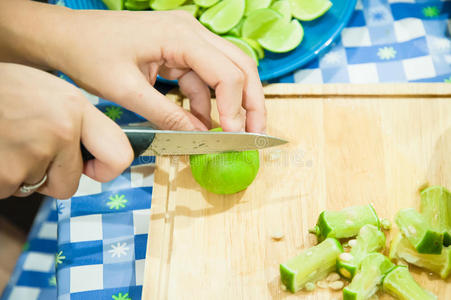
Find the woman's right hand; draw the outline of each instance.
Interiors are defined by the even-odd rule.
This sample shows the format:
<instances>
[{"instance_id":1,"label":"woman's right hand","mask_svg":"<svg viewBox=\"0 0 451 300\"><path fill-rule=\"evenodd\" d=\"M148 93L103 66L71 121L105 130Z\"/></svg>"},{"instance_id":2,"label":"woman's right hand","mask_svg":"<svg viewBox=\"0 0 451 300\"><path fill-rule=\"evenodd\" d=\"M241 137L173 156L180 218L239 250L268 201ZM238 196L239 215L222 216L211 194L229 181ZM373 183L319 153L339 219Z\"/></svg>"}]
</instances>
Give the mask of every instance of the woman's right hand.
<instances>
[{"instance_id":1,"label":"woman's right hand","mask_svg":"<svg viewBox=\"0 0 451 300\"><path fill-rule=\"evenodd\" d=\"M13 195L20 196L28 196L19 192L21 184L36 184L47 174L47 181L37 192L61 199L67 199L76 192L82 172L96 180L105 182L113 179L129 166L133 158L133 153L127 138L118 125L94 107L83 95L78 88L52 75L42 71L16 64L0 63L0 199ZM80 148L80 141L96 158L83 165Z\"/></svg>"}]
</instances>

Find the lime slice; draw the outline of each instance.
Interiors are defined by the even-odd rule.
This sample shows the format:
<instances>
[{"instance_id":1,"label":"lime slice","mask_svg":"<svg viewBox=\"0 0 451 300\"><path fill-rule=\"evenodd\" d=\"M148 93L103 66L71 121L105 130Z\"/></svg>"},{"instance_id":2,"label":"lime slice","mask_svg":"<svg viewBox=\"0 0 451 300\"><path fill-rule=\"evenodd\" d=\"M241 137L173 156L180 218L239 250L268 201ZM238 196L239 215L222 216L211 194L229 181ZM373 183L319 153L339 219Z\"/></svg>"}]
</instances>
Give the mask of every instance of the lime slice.
<instances>
[{"instance_id":1,"label":"lime slice","mask_svg":"<svg viewBox=\"0 0 451 300\"><path fill-rule=\"evenodd\" d=\"M248 38L256 40L264 35L272 26L277 21L282 19L282 15L274 10L268 8L259 9L254 11L249 14L243 24L242 31L242 36Z\"/></svg>"},{"instance_id":2,"label":"lime slice","mask_svg":"<svg viewBox=\"0 0 451 300\"><path fill-rule=\"evenodd\" d=\"M232 36L223 36L223 38L231 42L238 47L245 53L256 61L256 62L258 66L258 58L256 52L251 45L246 42L245 40Z\"/></svg>"},{"instance_id":3,"label":"lime slice","mask_svg":"<svg viewBox=\"0 0 451 300\"><path fill-rule=\"evenodd\" d=\"M169 10L174 9L180 6L186 2L186 0L151 0L150 3L150 7L155 10Z\"/></svg>"},{"instance_id":4,"label":"lime slice","mask_svg":"<svg viewBox=\"0 0 451 300\"><path fill-rule=\"evenodd\" d=\"M263 8L268 8L270 5L272 0L246 0L246 4L245 15L247 15L253 11Z\"/></svg>"},{"instance_id":5,"label":"lime slice","mask_svg":"<svg viewBox=\"0 0 451 300\"><path fill-rule=\"evenodd\" d=\"M241 36L241 32L242 26L244 22L245 18L242 18L237 25L236 25L226 34L239 37Z\"/></svg>"},{"instance_id":6,"label":"lime slice","mask_svg":"<svg viewBox=\"0 0 451 300\"><path fill-rule=\"evenodd\" d=\"M204 7L210 7L217 3L220 0L194 0L194 3L199 6Z\"/></svg>"},{"instance_id":7,"label":"lime slice","mask_svg":"<svg viewBox=\"0 0 451 300\"><path fill-rule=\"evenodd\" d=\"M298 20L292 20L291 22L287 22L281 19L281 20L275 23L270 29L270 30L257 40L262 47L267 50L278 53L282 53L290 51L297 47L301 43L304 34L303 29L301 25Z\"/></svg>"},{"instance_id":8,"label":"lime slice","mask_svg":"<svg viewBox=\"0 0 451 300\"><path fill-rule=\"evenodd\" d=\"M126 1L124 4L125 8L128 10L138 11L143 10L149 9L149 3L147 2L130 1Z\"/></svg>"},{"instance_id":9,"label":"lime slice","mask_svg":"<svg viewBox=\"0 0 451 300\"><path fill-rule=\"evenodd\" d=\"M290 21L292 17L291 12L291 8L289 0L279 0L281 1L274 2L271 6L270 8L280 13L286 21Z\"/></svg>"},{"instance_id":10,"label":"lime slice","mask_svg":"<svg viewBox=\"0 0 451 300\"><path fill-rule=\"evenodd\" d=\"M122 0L102 0L104 4L109 8L107 9L114 10L122 10L124 7L124 1Z\"/></svg>"},{"instance_id":11,"label":"lime slice","mask_svg":"<svg viewBox=\"0 0 451 300\"><path fill-rule=\"evenodd\" d=\"M328 0L289 0L291 5L291 12L293 16L302 21L310 21L315 19L321 16L327 12L333 4Z\"/></svg>"},{"instance_id":12,"label":"lime slice","mask_svg":"<svg viewBox=\"0 0 451 300\"><path fill-rule=\"evenodd\" d=\"M214 32L219 34L226 33L239 23L244 14L245 6L245 0L225 0L221 1L208 9L203 13L199 19L201 23Z\"/></svg>"},{"instance_id":13,"label":"lime slice","mask_svg":"<svg viewBox=\"0 0 451 300\"><path fill-rule=\"evenodd\" d=\"M258 59L263 59L265 55L264 52L263 48L261 47L259 43L251 39L247 38L243 38L243 40L249 44L255 51L257 55Z\"/></svg>"},{"instance_id":14,"label":"lime slice","mask_svg":"<svg viewBox=\"0 0 451 300\"><path fill-rule=\"evenodd\" d=\"M190 13L195 17L196 17L199 10L199 7L197 5L193 4L188 4L190 5L183 5L179 7L175 8L178 10L182 10L186 11Z\"/></svg>"}]
</instances>

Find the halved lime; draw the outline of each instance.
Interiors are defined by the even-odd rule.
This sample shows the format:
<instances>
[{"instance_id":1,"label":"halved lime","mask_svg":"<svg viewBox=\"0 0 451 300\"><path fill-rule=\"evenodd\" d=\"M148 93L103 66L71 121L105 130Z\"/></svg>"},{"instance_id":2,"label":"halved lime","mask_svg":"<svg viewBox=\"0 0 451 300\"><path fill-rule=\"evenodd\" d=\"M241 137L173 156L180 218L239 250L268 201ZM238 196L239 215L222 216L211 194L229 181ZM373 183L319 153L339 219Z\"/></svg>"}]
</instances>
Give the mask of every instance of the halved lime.
<instances>
[{"instance_id":1,"label":"halved lime","mask_svg":"<svg viewBox=\"0 0 451 300\"><path fill-rule=\"evenodd\" d=\"M253 11L259 9L264 8L268 8L270 5L272 1L273 0L246 0L246 4L245 15L247 15Z\"/></svg>"},{"instance_id":2,"label":"halved lime","mask_svg":"<svg viewBox=\"0 0 451 300\"><path fill-rule=\"evenodd\" d=\"M293 16L302 21L310 21L315 19L325 14L329 10L332 5L332 2L328 0L289 0L291 5L291 12Z\"/></svg>"},{"instance_id":3,"label":"halved lime","mask_svg":"<svg viewBox=\"0 0 451 300\"><path fill-rule=\"evenodd\" d=\"M199 6L204 7L208 7L212 6L218 2L220 0L194 0L194 3Z\"/></svg>"},{"instance_id":4,"label":"halved lime","mask_svg":"<svg viewBox=\"0 0 451 300\"><path fill-rule=\"evenodd\" d=\"M186 2L186 0L150 0L150 7L154 10L169 10L174 9L180 6Z\"/></svg>"},{"instance_id":5,"label":"halved lime","mask_svg":"<svg viewBox=\"0 0 451 300\"><path fill-rule=\"evenodd\" d=\"M291 8L289 0L280 0L275 2L269 7L272 9L280 13L284 18L284 20L289 21L291 20L292 16L291 12Z\"/></svg>"},{"instance_id":6,"label":"halved lime","mask_svg":"<svg viewBox=\"0 0 451 300\"><path fill-rule=\"evenodd\" d=\"M124 6L124 1L122 0L103 0L103 3L109 8L107 9L114 10L123 10Z\"/></svg>"},{"instance_id":7,"label":"halved lime","mask_svg":"<svg viewBox=\"0 0 451 300\"><path fill-rule=\"evenodd\" d=\"M223 38L231 42L238 47L245 53L256 61L256 62L258 66L259 60L257 54L253 47L243 39L238 38L234 36L223 36Z\"/></svg>"},{"instance_id":8,"label":"halved lime","mask_svg":"<svg viewBox=\"0 0 451 300\"><path fill-rule=\"evenodd\" d=\"M234 26L227 34L227 35L231 35L239 37L241 36L241 31L245 18L242 18L237 25Z\"/></svg>"},{"instance_id":9,"label":"halved lime","mask_svg":"<svg viewBox=\"0 0 451 300\"><path fill-rule=\"evenodd\" d=\"M272 9L266 8L262 8L264 9L259 9L254 11L249 14L243 24L242 31L242 36L248 38L256 40L264 35L272 27L274 23L282 19L283 18L281 14Z\"/></svg>"},{"instance_id":10,"label":"halved lime","mask_svg":"<svg viewBox=\"0 0 451 300\"><path fill-rule=\"evenodd\" d=\"M225 0L221 1L208 9L203 13L199 19L201 23L214 32L219 34L226 33L239 23L244 14L245 6L245 0Z\"/></svg>"},{"instance_id":11,"label":"halved lime","mask_svg":"<svg viewBox=\"0 0 451 300\"><path fill-rule=\"evenodd\" d=\"M261 47L259 43L254 40L247 38L243 38L245 37L241 38L250 45L255 51L257 55L258 59L263 59L265 55L264 52L263 48Z\"/></svg>"},{"instance_id":12,"label":"halved lime","mask_svg":"<svg viewBox=\"0 0 451 300\"><path fill-rule=\"evenodd\" d=\"M149 8L149 3L147 2L129 1L125 1L124 5L125 9L134 11L138 11L145 10Z\"/></svg>"},{"instance_id":13,"label":"halved lime","mask_svg":"<svg viewBox=\"0 0 451 300\"><path fill-rule=\"evenodd\" d=\"M282 53L290 51L297 47L301 43L304 34L303 29L301 25L298 20L294 19L290 22L286 22L285 20L281 19L272 26L269 31L257 40L262 47L267 50L278 53Z\"/></svg>"},{"instance_id":14,"label":"halved lime","mask_svg":"<svg viewBox=\"0 0 451 300\"><path fill-rule=\"evenodd\" d=\"M199 10L199 7L197 5L193 4L188 4L190 5L183 5L176 8L178 10L182 10L186 11L190 13L195 17L196 17Z\"/></svg>"}]
</instances>

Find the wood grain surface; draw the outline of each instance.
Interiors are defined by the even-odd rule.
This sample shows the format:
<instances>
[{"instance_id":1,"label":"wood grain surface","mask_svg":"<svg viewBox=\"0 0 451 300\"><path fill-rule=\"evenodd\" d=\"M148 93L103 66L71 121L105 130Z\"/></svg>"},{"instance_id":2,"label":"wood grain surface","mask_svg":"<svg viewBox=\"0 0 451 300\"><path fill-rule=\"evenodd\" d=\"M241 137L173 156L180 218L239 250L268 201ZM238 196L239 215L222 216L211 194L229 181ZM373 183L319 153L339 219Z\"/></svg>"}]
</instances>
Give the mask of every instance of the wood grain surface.
<instances>
[{"instance_id":1,"label":"wood grain surface","mask_svg":"<svg viewBox=\"0 0 451 300\"><path fill-rule=\"evenodd\" d=\"M319 288L313 293L300 292L293 295L280 288L279 264L296 255L303 249L313 245L314 240L306 231L315 224L319 212L326 209L334 210L353 205L373 203L379 216L391 219L400 208L419 207L418 187L425 182L451 187L451 84L309 85L278 84L265 87L268 127L268 134L287 139L290 143L281 147L262 150L260 171L254 183L245 191L229 196L214 195L200 188L191 175L187 157L158 157L155 177L143 294L144 299L341 299L341 293ZM443 299L450 299L451 284L416 268L411 268L417 281ZM274 241L271 237L283 233L282 241ZM181 104L188 108L187 99L178 98ZM382 295L379 299L392 299L386 295ZM173 98L182 97L174 93Z\"/></svg>"}]
</instances>

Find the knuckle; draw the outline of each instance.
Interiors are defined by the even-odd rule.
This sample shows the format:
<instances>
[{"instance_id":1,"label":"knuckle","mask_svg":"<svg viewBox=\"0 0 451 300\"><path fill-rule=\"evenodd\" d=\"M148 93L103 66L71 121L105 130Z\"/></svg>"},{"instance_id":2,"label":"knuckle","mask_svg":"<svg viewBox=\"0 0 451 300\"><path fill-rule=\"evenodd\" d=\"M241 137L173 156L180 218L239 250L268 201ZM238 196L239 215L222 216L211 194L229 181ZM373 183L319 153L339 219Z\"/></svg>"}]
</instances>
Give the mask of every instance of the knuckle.
<instances>
[{"instance_id":1,"label":"knuckle","mask_svg":"<svg viewBox=\"0 0 451 300\"><path fill-rule=\"evenodd\" d=\"M170 130L181 129L185 128L189 125L189 121L185 113L181 110L177 110L177 111L172 112L164 117L163 122L164 127Z\"/></svg>"},{"instance_id":2,"label":"knuckle","mask_svg":"<svg viewBox=\"0 0 451 300\"><path fill-rule=\"evenodd\" d=\"M53 156L53 152L51 148L47 145L43 145L36 143L32 143L34 144L29 145L29 149L27 149L28 152L33 158L36 161L42 162L43 161L49 161L51 160Z\"/></svg>"},{"instance_id":3,"label":"knuckle","mask_svg":"<svg viewBox=\"0 0 451 300\"><path fill-rule=\"evenodd\" d=\"M232 85L237 85L241 86L244 84L245 78L244 74L238 69L236 68L230 71L227 77L226 82Z\"/></svg>"}]
</instances>

